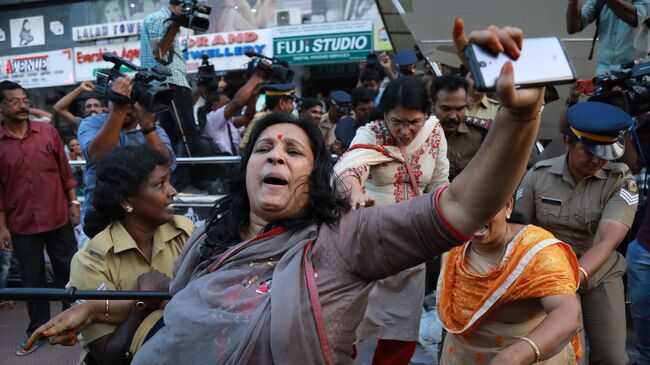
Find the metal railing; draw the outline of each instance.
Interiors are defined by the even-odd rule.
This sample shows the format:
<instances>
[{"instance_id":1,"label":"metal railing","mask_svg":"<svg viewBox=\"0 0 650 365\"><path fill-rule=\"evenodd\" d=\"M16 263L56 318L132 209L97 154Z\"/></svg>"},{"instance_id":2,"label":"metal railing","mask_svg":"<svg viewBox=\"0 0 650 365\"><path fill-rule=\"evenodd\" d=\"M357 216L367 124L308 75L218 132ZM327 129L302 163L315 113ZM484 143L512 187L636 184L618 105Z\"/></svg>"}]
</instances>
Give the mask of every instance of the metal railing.
<instances>
[{"instance_id":1,"label":"metal railing","mask_svg":"<svg viewBox=\"0 0 650 365\"><path fill-rule=\"evenodd\" d=\"M240 156L211 156L209 157L177 157L176 160L178 164L210 164L233 163L239 163L241 159ZM70 166L86 166L86 161L84 160L69 160Z\"/></svg>"},{"instance_id":2,"label":"metal railing","mask_svg":"<svg viewBox=\"0 0 650 365\"><path fill-rule=\"evenodd\" d=\"M129 291L107 290L79 290L74 287L64 289L48 288L10 288L0 289L0 299L11 300L42 300L53 301L66 300L70 301L83 300L125 300L148 299L171 299L171 295L166 291Z\"/></svg>"},{"instance_id":3,"label":"metal railing","mask_svg":"<svg viewBox=\"0 0 650 365\"><path fill-rule=\"evenodd\" d=\"M186 195L181 192L174 198L175 205L184 206L212 206L217 201L226 195ZM240 156L212 156L208 157L180 157L176 158L177 164L231 164L238 163L242 160ZM68 160L70 166L85 166L87 162L84 160ZM335 161L339 159L340 155L332 154L331 156ZM79 200L83 201L83 197L79 197Z\"/></svg>"},{"instance_id":4,"label":"metal railing","mask_svg":"<svg viewBox=\"0 0 650 365\"><path fill-rule=\"evenodd\" d=\"M233 163L238 163L242 160L240 156L211 156L209 157L177 157L176 160L177 164L210 164ZM85 166L87 162L84 160L69 160L70 166ZM341 157L336 154L332 154L331 157L336 161Z\"/></svg>"}]
</instances>

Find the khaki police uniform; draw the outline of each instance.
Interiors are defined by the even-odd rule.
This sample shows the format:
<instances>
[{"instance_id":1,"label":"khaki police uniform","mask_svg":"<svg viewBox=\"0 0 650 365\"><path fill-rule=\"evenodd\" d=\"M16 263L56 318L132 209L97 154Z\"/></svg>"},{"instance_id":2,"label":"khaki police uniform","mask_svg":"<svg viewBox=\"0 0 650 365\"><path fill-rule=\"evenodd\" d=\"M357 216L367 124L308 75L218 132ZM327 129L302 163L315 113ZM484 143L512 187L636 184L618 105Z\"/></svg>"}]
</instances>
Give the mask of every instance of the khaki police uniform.
<instances>
[{"instance_id":1,"label":"khaki police uniform","mask_svg":"<svg viewBox=\"0 0 650 365\"><path fill-rule=\"evenodd\" d=\"M452 181L468 164L478 150L486 134L489 127L489 121L484 119L469 117L464 120L466 121L461 121L456 132L449 134L445 134L448 146L447 155L450 164L449 175L449 180Z\"/></svg>"},{"instance_id":2,"label":"khaki police uniform","mask_svg":"<svg viewBox=\"0 0 650 365\"><path fill-rule=\"evenodd\" d=\"M480 102L471 107L467 106L465 116L476 117L486 119L495 120L498 112L501 106L499 102L484 95Z\"/></svg>"},{"instance_id":3,"label":"khaki police uniform","mask_svg":"<svg viewBox=\"0 0 650 365\"><path fill-rule=\"evenodd\" d=\"M556 158L541 161L528 171L516 193L515 211L523 215L525 222L537 225L551 232L554 236L570 245L579 258L592 247L594 237L600 221L607 219L614 220L630 227L633 221L636 209L636 188L629 168L625 164L608 162L592 176L586 177L576 185L568 168L566 154ZM610 257L598 271L590 276L585 289L583 285L579 291L582 304L584 327L590 346L590 363L611 365L625 364L627 360L625 348L626 328L624 293L622 277L626 269L624 258L615 250Z\"/></svg>"},{"instance_id":4,"label":"khaki police uniform","mask_svg":"<svg viewBox=\"0 0 650 365\"><path fill-rule=\"evenodd\" d=\"M151 263L138 248L136 243L119 221L115 221L89 241L83 249L75 254L71 262L71 269L69 285L81 290L96 290L102 288L106 290L138 290L137 278L142 274L155 269L171 278L174 262L179 255L184 244L191 234L194 228L192 221L182 216L175 216L172 222L159 227L155 232L153 246ZM117 326L103 323L95 323L81 332L84 346L81 359L85 358L87 351L87 344L114 332ZM140 346L144 337L162 315L162 311L158 310L149 315L141 325L134 337L134 341L140 340Z\"/></svg>"},{"instance_id":5,"label":"khaki police uniform","mask_svg":"<svg viewBox=\"0 0 650 365\"><path fill-rule=\"evenodd\" d=\"M265 86L264 91L265 97L281 96L290 97L295 100L295 86L288 84L272 84ZM265 111L257 113L249 123L246 128L244 134L240 143L240 150L244 149L248 143L252 132L255 126L259 121L272 112L273 111Z\"/></svg>"},{"instance_id":6,"label":"khaki police uniform","mask_svg":"<svg viewBox=\"0 0 650 365\"><path fill-rule=\"evenodd\" d=\"M265 117L272 113L269 111L262 111L264 112L259 112L255 114L253 118L248 124L246 127L244 134L242 137L239 147L240 151L244 149L248 143L251 134L253 129L258 122Z\"/></svg>"}]
</instances>

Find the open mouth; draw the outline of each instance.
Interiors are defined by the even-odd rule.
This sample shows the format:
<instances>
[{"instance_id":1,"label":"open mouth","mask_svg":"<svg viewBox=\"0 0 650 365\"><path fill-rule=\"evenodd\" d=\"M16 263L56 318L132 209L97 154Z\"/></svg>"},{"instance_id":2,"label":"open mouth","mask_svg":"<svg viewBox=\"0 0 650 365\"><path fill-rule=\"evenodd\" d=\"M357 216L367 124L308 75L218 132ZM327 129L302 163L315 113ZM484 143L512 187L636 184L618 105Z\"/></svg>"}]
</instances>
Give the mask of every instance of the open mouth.
<instances>
[{"instance_id":1,"label":"open mouth","mask_svg":"<svg viewBox=\"0 0 650 365\"><path fill-rule=\"evenodd\" d=\"M264 176L263 183L271 185L280 186L284 186L288 185L288 181L283 178L277 175L274 175L270 174L265 177Z\"/></svg>"},{"instance_id":2,"label":"open mouth","mask_svg":"<svg viewBox=\"0 0 650 365\"><path fill-rule=\"evenodd\" d=\"M165 208L168 209L174 209L174 203L170 203L166 205Z\"/></svg>"}]
</instances>

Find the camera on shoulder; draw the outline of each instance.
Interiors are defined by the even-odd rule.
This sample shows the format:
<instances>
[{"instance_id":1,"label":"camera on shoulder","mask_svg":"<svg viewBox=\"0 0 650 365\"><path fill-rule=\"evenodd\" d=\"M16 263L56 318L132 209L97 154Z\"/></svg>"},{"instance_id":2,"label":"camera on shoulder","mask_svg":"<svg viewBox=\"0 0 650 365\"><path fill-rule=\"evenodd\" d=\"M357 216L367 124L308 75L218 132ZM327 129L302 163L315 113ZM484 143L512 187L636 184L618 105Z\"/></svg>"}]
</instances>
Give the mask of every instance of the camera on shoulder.
<instances>
[{"instance_id":1,"label":"camera on shoulder","mask_svg":"<svg viewBox=\"0 0 650 365\"><path fill-rule=\"evenodd\" d=\"M156 113L167 110L172 100L173 92L171 88L151 85L153 81L163 82L172 73L167 67L161 66L156 66L152 68L148 68L140 67L110 52L105 52L102 57L105 61L113 63L113 67L109 69L102 69L98 71L96 81L95 92L100 95L104 96L114 103L119 104L132 104L138 102L144 106L149 112ZM120 77L126 77L126 75L119 70L122 66L136 72L133 79L131 95L129 97L113 92L110 86L110 82Z\"/></svg>"},{"instance_id":2,"label":"camera on shoulder","mask_svg":"<svg viewBox=\"0 0 650 365\"><path fill-rule=\"evenodd\" d=\"M621 66L621 71L594 77L593 82L595 93L587 100L607 103L620 108L632 116L640 115L646 112L650 111L650 78L650 62L640 63L631 62Z\"/></svg>"},{"instance_id":3,"label":"camera on shoulder","mask_svg":"<svg viewBox=\"0 0 650 365\"><path fill-rule=\"evenodd\" d=\"M209 62L209 56L206 54L202 54L202 62L198 69L196 77L196 82L197 86L206 88L209 91L213 91L218 90L220 77L226 76L226 72L215 72L214 65Z\"/></svg>"},{"instance_id":4,"label":"camera on shoulder","mask_svg":"<svg viewBox=\"0 0 650 365\"><path fill-rule=\"evenodd\" d=\"M251 58L248 64L247 71L249 77L259 70L263 72L265 80L272 84L277 83L286 83L288 84L292 82L294 75L294 71L289 68L288 62L279 59L275 57L267 57L250 49L245 52L245 55Z\"/></svg>"},{"instance_id":5,"label":"camera on shoulder","mask_svg":"<svg viewBox=\"0 0 650 365\"><path fill-rule=\"evenodd\" d=\"M180 6L181 11L181 15L172 15L171 20L183 27L197 31L204 32L209 28L209 16L211 12L211 7L198 4L197 0L186 0L182 1L174 1L169 3Z\"/></svg>"}]
</instances>

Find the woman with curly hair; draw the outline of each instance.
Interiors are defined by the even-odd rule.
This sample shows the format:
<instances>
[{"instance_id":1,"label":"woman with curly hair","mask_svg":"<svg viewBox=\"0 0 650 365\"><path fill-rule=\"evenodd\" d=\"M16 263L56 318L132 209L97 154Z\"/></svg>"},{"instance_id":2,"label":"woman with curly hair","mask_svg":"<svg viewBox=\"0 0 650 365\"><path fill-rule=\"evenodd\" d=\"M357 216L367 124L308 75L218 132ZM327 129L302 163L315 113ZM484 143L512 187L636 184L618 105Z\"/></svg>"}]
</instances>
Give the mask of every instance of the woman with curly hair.
<instances>
[{"instance_id":1,"label":"woman with curly hair","mask_svg":"<svg viewBox=\"0 0 650 365\"><path fill-rule=\"evenodd\" d=\"M158 151L146 146L128 146L115 149L107 154L98 167L96 187L92 203L96 211L87 217L88 223L97 232L82 251L77 252L72 260L69 286L84 290L104 289L109 290L134 290L167 291L173 264L193 229L193 223L185 217L174 215L173 199L176 191L170 184L169 160ZM134 352L141 345L150 329L154 327L162 315L161 300L131 301L96 300L83 302L58 315L36 330L28 342L28 347L41 337L50 337L50 343L75 344L77 332L81 331L83 344L82 361L88 364L124 364L129 362L124 353Z\"/></svg>"}]
</instances>

